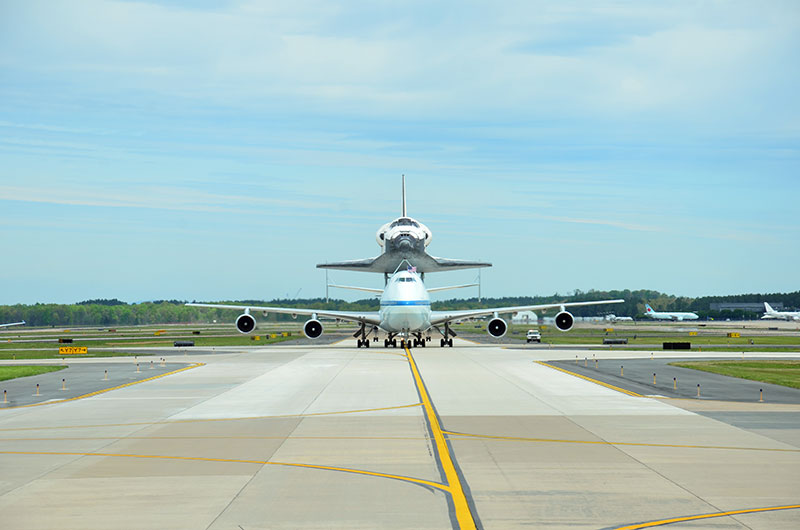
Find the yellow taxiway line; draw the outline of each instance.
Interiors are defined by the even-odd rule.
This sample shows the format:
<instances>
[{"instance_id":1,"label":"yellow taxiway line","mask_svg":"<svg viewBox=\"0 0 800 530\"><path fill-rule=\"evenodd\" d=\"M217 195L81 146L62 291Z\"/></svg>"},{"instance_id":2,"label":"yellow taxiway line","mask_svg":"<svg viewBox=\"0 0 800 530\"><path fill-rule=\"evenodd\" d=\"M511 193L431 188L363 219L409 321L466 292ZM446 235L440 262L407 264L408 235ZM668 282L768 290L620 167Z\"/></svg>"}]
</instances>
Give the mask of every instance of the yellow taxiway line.
<instances>
[{"instance_id":1,"label":"yellow taxiway line","mask_svg":"<svg viewBox=\"0 0 800 530\"><path fill-rule=\"evenodd\" d=\"M218 422L253 420L269 419L298 418L333 415L349 414L419 407L423 403L414 403L412 404L375 408L325 412L262 416L253 416L237 418L205 418L178 420L169 420L146 422L138 422L122 423L55 426L12 428L1 428L0 432L6 432L40 430L72 429L89 428L120 427L150 425L163 425L193 423Z\"/></svg>"},{"instance_id":2,"label":"yellow taxiway line","mask_svg":"<svg viewBox=\"0 0 800 530\"><path fill-rule=\"evenodd\" d=\"M630 442L619 442L595 440L578 440L556 439L536 438L490 435L457 432L451 431L442 431L449 436L458 436L467 438L486 439L527 442L552 443L605 445L614 446L633 446L665 448L706 449L713 449L778 452L800 453L800 449L767 448L724 446L677 444L642 443Z\"/></svg>"},{"instance_id":3,"label":"yellow taxiway line","mask_svg":"<svg viewBox=\"0 0 800 530\"><path fill-rule=\"evenodd\" d=\"M605 387L634 397L644 397L643 395L618 387L611 385L607 383L578 374L543 361L534 361L536 363L562 372L585 380Z\"/></svg>"},{"instance_id":4,"label":"yellow taxiway line","mask_svg":"<svg viewBox=\"0 0 800 530\"><path fill-rule=\"evenodd\" d=\"M106 457L173 460L251 464L260 465L270 465L317 469L385 478L403 481L421 485L448 492L451 490L448 486L432 481L417 478L349 468L298 463L253 460L199 457L160 455L130 454L81 452L47 452L25 451L0 451L0 454L13 455L36 455L59 456Z\"/></svg>"},{"instance_id":5,"label":"yellow taxiway line","mask_svg":"<svg viewBox=\"0 0 800 530\"><path fill-rule=\"evenodd\" d=\"M435 444L441 465L444 471L447 484L447 489L453 501L456 518L460 529L475 529L476 525L464 492L462 484L451 455L442 429L410 349L406 348L409 363L417 389L421 398L428 422L433 435Z\"/></svg>"},{"instance_id":6,"label":"yellow taxiway line","mask_svg":"<svg viewBox=\"0 0 800 530\"><path fill-rule=\"evenodd\" d=\"M721 512L689 516L679 517L630 525L619 527L615 527L614 530L636 530L676 523L721 517L763 512L796 509L800 508L800 505L788 505L782 506L749 509Z\"/></svg>"},{"instance_id":7,"label":"yellow taxiway line","mask_svg":"<svg viewBox=\"0 0 800 530\"><path fill-rule=\"evenodd\" d=\"M127 383L113 387L100 390L74 397L24 405L5 407L0 407L0 410L16 409L56 404L78 400L91 397L112 391L151 381L164 377L205 365L205 363L194 363L194 364L172 371L144 379Z\"/></svg>"}]
</instances>

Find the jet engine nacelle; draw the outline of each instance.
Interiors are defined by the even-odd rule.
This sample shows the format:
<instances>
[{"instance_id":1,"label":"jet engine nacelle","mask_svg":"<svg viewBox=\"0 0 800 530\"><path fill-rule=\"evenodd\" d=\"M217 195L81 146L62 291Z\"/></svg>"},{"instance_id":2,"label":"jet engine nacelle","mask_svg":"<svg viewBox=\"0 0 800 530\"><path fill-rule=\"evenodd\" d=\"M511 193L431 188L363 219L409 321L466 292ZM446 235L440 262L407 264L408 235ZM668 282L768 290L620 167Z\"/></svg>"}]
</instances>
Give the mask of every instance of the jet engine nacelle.
<instances>
[{"instance_id":1,"label":"jet engine nacelle","mask_svg":"<svg viewBox=\"0 0 800 530\"><path fill-rule=\"evenodd\" d=\"M304 323L303 332L306 337L310 339L315 339L321 336L323 332L323 327L320 321L315 319L311 319Z\"/></svg>"},{"instance_id":2,"label":"jet engine nacelle","mask_svg":"<svg viewBox=\"0 0 800 530\"><path fill-rule=\"evenodd\" d=\"M256 329L257 325L255 318L248 313L246 313L241 315L237 318L235 323L237 330L241 333L247 334L250 333Z\"/></svg>"},{"instance_id":3,"label":"jet engine nacelle","mask_svg":"<svg viewBox=\"0 0 800 530\"><path fill-rule=\"evenodd\" d=\"M507 324L503 319L499 318L494 318L488 322L487 327L487 331L492 337L499 338L503 337L506 333L507 329Z\"/></svg>"},{"instance_id":4,"label":"jet engine nacelle","mask_svg":"<svg viewBox=\"0 0 800 530\"><path fill-rule=\"evenodd\" d=\"M566 311L561 311L556 315L554 319L556 327L561 331L569 331L573 326L574 322L574 318L572 314Z\"/></svg>"}]
</instances>

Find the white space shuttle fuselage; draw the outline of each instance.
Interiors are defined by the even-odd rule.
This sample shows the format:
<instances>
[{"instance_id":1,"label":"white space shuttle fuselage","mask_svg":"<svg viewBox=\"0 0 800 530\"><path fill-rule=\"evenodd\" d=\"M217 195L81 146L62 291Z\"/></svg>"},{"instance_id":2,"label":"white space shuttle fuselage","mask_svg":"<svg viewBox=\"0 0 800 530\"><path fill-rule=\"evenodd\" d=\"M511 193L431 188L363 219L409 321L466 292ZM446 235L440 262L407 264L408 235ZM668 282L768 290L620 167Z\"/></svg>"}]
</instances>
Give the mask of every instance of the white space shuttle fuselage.
<instances>
[{"instance_id":1,"label":"white space shuttle fuselage","mask_svg":"<svg viewBox=\"0 0 800 530\"><path fill-rule=\"evenodd\" d=\"M420 273L437 272L473 268L490 267L491 263L433 257L426 252L433 236L431 230L425 225L406 215L405 182L403 177L402 194L402 216L380 227L376 234L376 239L382 250L382 255L372 258L317 264L318 268L371 272L391 274L397 271L403 261L410 263Z\"/></svg>"}]
</instances>

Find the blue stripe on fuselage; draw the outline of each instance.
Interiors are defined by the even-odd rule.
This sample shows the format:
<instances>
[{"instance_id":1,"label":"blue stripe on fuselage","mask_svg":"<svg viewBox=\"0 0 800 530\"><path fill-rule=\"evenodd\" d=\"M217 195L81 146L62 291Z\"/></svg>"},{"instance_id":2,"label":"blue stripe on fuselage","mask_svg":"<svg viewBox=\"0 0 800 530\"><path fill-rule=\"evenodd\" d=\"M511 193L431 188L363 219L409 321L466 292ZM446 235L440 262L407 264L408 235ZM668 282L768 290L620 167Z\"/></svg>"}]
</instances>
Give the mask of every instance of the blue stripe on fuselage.
<instances>
[{"instance_id":1,"label":"blue stripe on fuselage","mask_svg":"<svg viewBox=\"0 0 800 530\"><path fill-rule=\"evenodd\" d=\"M383 306L430 306L430 300L399 300L397 301L381 301L380 305Z\"/></svg>"}]
</instances>

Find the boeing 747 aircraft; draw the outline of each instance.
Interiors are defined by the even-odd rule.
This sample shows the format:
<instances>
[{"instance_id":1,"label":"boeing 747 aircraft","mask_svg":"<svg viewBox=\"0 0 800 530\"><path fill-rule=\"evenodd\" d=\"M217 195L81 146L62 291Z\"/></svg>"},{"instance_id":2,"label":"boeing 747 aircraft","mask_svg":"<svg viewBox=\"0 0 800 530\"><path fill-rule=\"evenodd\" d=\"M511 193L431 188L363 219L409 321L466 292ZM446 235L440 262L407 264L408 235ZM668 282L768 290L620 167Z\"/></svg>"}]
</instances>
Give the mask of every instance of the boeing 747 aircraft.
<instances>
[{"instance_id":1,"label":"boeing 747 aircraft","mask_svg":"<svg viewBox=\"0 0 800 530\"><path fill-rule=\"evenodd\" d=\"M432 239L432 232L427 226L406 215L405 181L403 175L402 184L402 216L382 226L376 234L376 240L383 251L381 255L373 258L318 264L317 268L384 273L387 282L390 274L397 270L401 263L406 260L412 263L422 275L429 272L437 272L473 268L490 267L491 263L434 257L428 254L426 250Z\"/></svg>"},{"instance_id":2,"label":"boeing 747 aircraft","mask_svg":"<svg viewBox=\"0 0 800 530\"><path fill-rule=\"evenodd\" d=\"M646 308L646 315L652 319L681 321L684 320L695 320L699 318L698 315L692 312L656 312L649 304L645 304Z\"/></svg>"},{"instance_id":3,"label":"boeing 747 aircraft","mask_svg":"<svg viewBox=\"0 0 800 530\"><path fill-rule=\"evenodd\" d=\"M610 300L535 305L452 311L432 311L429 293L415 267L410 266L405 270L399 270L390 277L380 297L380 310L376 312L357 312L241 305L228 305L189 303L187 306L232 309L244 311L234 322L241 333L252 333L256 328L257 323L251 312L290 314L294 316L301 315L310 317L303 326L304 335L311 339L319 338L324 330L319 318L332 318L360 323L360 328L353 336L358 338L357 347L369 347L370 335L382 330L388 334L383 347L396 347L399 336L401 346L426 346L424 335L434 330L441 334L440 347L453 346L452 337L457 335L449 326L455 321L487 315L493 315L487 326L487 333L496 338L504 336L507 330L507 323L498 315L523 311L556 308L560 309L554 320L556 327L562 331L567 331L573 327L574 317L564 308L569 307L619 303L625 301L620 299Z\"/></svg>"},{"instance_id":4,"label":"boeing 747 aircraft","mask_svg":"<svg viewBox=\"0 0 800 530\"><path fill-rule=\"evenodd\" d=\"M800 320L800 312L794 311L777 311L772 308L769 304L765 302L764 304L765 308L765 314L760 318L765 319L775 319L791 321L796 321Z\"/></svg>"},{"instance_id":5,"label":"boeing 747 aircraft","mask_svg":"<svg viewBox=\"0 0 800 530\"><path fill-rule=\"evenodd\" d=\"M7 327L19 325L23 325L27 322L23 321L19 321L21 322L2 324L0 324L0 328L5 327Z\"/></svg>"}]
</instances>

